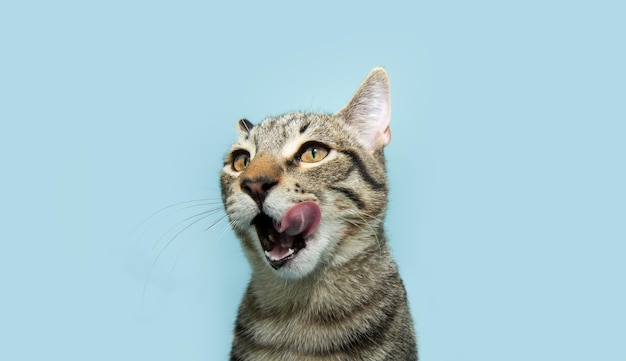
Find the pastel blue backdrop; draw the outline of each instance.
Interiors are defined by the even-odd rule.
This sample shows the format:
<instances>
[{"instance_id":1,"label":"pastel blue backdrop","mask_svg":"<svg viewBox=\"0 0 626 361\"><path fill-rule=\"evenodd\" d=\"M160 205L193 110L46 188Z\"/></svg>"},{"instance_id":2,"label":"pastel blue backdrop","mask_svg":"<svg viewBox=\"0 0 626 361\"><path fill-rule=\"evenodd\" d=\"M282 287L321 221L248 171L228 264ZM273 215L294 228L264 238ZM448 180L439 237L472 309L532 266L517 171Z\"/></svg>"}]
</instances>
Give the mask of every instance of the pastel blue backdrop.
<instances>
[{"instance_id":1,"label":"pastel blue backdrop","mask_svg":"<svg viewBox=\"0 0 626 361\"><path fill-rule=\"evenodd\" d=\"M0 191L0 360L226 360L236 311L250 271L219 207L218 175L226 148L236 136L235 121L244 116L254 122L292 109L333 112L345 104L372 66L386 66L392 83L392 141L387 150L391 190L387 228L410 298L422 360L626 360L626 170L625 6L620 1L450 1L432 2L296 2L106 1L3 2L0 6L0 153L2 176ZM201 219L193 216L216 208Z\"/></svg>"}]
</instances>

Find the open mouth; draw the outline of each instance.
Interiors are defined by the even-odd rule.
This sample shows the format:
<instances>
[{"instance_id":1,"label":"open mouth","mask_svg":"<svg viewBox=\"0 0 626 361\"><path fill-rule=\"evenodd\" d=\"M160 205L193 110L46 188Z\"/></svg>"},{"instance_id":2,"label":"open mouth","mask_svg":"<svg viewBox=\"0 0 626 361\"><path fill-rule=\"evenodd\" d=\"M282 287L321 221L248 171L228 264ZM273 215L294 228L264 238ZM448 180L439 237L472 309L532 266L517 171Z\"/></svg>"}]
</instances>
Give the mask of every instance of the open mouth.
<instances>
[{"instance_id":1,"label":"open mouth","mask_svg":"<svg viewBox=\"0 0 626 361\"><path fill-rule=\"evenodd\" d=\"M266 214L260 213L253 221L267 260L274 269L282 267L287 261L291 259L302 249L306 247L306 243L302 235L290 236L285 233L281 233L277 231L277 223Z\"/></svg>"},{"instance_id":2,"label":"open mouth","mask_svg":"<svg viewBox=\"0 0 626 361\"><path fill-rule=\"evenodd\" d=\"M286 213L281 221L276 221L265 213L261 213L254 218L252 222L257 230L257 234L262 246L267 260L274 269L278 269L295 257L298 252L306 247L306 239L316 230L321 218L321 212L319 207L315 202L309 201L305 201L292 206Z\"/></svg>"}]
</instances>

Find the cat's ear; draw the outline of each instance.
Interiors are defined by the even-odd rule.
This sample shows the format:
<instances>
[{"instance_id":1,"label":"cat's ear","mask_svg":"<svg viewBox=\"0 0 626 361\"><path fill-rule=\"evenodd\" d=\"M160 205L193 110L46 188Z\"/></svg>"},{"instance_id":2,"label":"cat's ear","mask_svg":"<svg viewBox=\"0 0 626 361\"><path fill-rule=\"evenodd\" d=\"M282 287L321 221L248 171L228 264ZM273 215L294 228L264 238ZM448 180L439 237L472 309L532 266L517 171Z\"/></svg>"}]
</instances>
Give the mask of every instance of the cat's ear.
<instances>
[{"instance_id":1,"label":"cat's ear","mask_svg":"<svg viewBox=\"0 0 626 361\"><path fill-rule=\"evenodd\" d=\"M376 150L389 144L391 137L391 132L389 126L391 112L389 79L386 70L381 67L377 67L370 72L347 105L337 113L358 130L360 139L372 153Z\"/></svg>"},{"instance_id":2,"label":"cat's ear","mask_svg":"<svg viewBox=\"0 0 626 361\"><path fill-rule=\"evenodd\" d=\"M238 130L240 134L247 137L254 126L251 122L244 118L243 118L238 121L237 127L238 125Z\"/></svg>"}]
</instances>

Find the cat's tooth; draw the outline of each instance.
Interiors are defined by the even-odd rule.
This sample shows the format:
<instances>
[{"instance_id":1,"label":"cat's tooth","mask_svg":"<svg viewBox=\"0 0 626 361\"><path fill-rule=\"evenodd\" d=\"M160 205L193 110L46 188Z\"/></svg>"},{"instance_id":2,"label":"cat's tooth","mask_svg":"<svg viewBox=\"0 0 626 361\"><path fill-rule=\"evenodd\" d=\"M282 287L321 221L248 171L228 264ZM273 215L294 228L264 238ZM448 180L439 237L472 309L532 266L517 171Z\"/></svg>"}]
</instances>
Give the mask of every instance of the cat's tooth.
<instances>
[{"instance_id":1,"label":"cat's tooth","mask_svg":"<svg viewBox=\"0 0 626 361\"><path fill-rule=\"evenodd\" d=\"M270 252L266 250L264 252L267 258L268 257L269 259L270 255Z\"/></svg>"}]
</instances>

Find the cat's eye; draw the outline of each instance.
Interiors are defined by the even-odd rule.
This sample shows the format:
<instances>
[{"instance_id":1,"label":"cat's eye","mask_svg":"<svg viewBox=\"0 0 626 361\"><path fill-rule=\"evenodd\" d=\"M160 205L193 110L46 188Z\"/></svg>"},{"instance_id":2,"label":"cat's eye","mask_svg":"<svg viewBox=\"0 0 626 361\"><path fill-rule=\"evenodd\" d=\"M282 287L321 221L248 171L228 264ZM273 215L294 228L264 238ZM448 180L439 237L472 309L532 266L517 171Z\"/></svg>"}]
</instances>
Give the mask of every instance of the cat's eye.
<instances>
[{"instance_id":1,"label":"cat's eye","mask_svg":"<svg viewBox=\"0 0 626 361\"><path fill-rule=\"evenodd\" d=\"M303 147L303 151L299 153L298 159L302 162L309 163L313 163L318 162L324 159L328 154L330 150L326 147L320 144L312 144L310 145L306 145Z\"/></svg>"},{"instance_id":2,"label":"cat's eye","mask_svg":"<svg viewBox=\"0 0 626 361\"><path fill-rule=\"evenodd\" d=\"M246 168L247 168L250 162L250 157L249 153L242 151L235 154L232 162L232 166L233 170L238 172L242 171Z\"/></svg>"}]
</instances>

